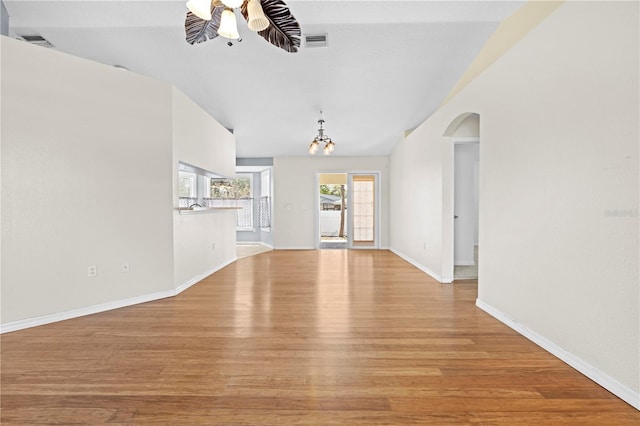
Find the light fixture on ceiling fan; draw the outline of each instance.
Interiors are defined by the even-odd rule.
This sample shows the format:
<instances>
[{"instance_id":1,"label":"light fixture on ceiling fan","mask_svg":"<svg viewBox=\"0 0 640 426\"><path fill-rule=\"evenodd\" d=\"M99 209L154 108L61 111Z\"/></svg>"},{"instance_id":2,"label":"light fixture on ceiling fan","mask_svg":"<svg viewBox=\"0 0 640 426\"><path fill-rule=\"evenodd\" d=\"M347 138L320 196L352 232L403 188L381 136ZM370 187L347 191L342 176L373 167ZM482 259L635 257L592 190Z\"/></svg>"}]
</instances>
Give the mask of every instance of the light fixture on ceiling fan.
<instances>
[{"instance_id":1,"label":"light fixture on ceiling fan","mask_svg":"<svg viewBox=\"0 0 640 426\"><path fill-rule=\"evenodd\" d=\"M308 150L309 154L314 155L319 151L320 144L324 144L323 153L325 155L330 155L334 150L335 145L331 138L327 136L324 132L323 125L325 121L322 117L322 111L320 111L321 117L318 121L319 127L318 134L314 139L310 145Z\"/></svg>"},{"instance_id":2,"label":"light fixture on ceiling fan","mask_svg":"<svg viewBox=\"0 0 640 426\"><path fill-rule=\"evenodd\" d=\"M231 39L238 40L240 37L237 26L236 16L231 8L225 8L222 13L220 19L220 23L219 27L217 31L218 35L222 36L226 38Z\"/></svg>"},{"instance_id":3,"label":"light fixture on ceiling fan","mask_svg":"<svg viewBox=\"0 0 640 426\"><path fill-rule=\"evenodd\" d=\"M185 23L186 41L191 44L201 43L214 38L219 35L232 40L240 40L234 9L239 8L241 13L247 22L248 27L272 44L288 52L297 52L300 45L301 30L300 26L283 0L189 0L186 4L189 11L186 17Z\"/></svg>"}]
</instances>

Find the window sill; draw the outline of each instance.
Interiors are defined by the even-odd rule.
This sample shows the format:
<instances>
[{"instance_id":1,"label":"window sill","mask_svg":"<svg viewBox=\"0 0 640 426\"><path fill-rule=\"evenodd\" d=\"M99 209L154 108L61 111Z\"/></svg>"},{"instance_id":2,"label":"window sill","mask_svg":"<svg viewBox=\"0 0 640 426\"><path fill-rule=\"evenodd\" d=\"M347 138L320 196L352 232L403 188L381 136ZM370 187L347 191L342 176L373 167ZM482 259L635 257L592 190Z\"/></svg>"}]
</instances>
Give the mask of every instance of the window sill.
<instances>
[{"instance_id":1,"label":"window sill","mask_svg":"<svg viewBox=\"0 0 640 426\"><path fill-rule=\"evenodd\" d=\"M212 213L220 211L231 211L243 209L240 207L204 207L188 208L182 207L180 208L176 208L179 214L183 215L202 214Z\"/></svg>"}]
</instances>

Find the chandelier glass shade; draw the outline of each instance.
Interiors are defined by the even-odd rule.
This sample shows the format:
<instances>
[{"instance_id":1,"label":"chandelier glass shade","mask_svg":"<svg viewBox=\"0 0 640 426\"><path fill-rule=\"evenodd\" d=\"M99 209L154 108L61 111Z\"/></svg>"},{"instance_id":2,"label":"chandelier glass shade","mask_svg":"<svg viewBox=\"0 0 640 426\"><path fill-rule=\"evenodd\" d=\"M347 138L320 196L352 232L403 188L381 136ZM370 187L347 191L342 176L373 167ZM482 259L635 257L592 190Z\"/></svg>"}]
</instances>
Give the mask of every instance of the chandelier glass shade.
<instances>
[{"instance_id":1,"label":"chandelier glass shade","mask_svg":"<svg viewBox=\"0 0 640 426\"><path fill-rule=\"evenodd\" d=\"M200 18L204 20L212 20L211 7L211 0L189 0L186 4L188 10Z\"/></svg>"},{"instance_id":2,"label":"chandelier glass shade","mask_svg":"<svg viewBox=\"0 0 640 426\"><path fill-rule=\"evenodd\" d=\"M335 145L331 138L327 136L324 132L323 126L325 121L322 118L318 120L319 127L318 134L311 143L308 150L309 154L314 155L317 153L321 145L324 145L323 150L323 155L330 155L334 150Z\"/></svg>"},{"instance_id":3,"label":"chandelier glass shade","mask_svg":"<svg viewBox=\"0 0 640 426\"><path fill-rule=\"evenodd\" d=\"M248 13L248 27L253 31L257 32L265 30L270 24L268 19L265 15L259 0L249 0L247 5Z\"/></svg>"},{"instance_id":4,"label":"chandelier glass shade","mask_svg":"<svg viewBox=\"0 0 640 426\"><path fill-rule=\"evenodd\" d=\"M223 37L236 40L240 37L238 32L236 16L232 8L227 8L222 12L220 25L218 30L218 34Z\"/></svg>"}]
</instances>

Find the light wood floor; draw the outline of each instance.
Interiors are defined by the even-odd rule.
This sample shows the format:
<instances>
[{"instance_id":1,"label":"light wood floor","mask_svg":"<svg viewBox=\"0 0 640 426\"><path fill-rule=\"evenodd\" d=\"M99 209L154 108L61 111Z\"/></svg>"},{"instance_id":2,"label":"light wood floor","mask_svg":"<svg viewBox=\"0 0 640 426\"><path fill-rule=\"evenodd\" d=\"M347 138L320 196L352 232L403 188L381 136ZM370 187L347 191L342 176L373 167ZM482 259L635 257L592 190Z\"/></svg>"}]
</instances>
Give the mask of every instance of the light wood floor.
<instances>
[{"instance_id":1,"label":"light wood floor","mask_svg":"<svg viewBox=\"0 0 640 426\"><path fill-rule=\"evenodd\" d=\"M236 257L241 258L252 256L263 253L273 250L273 249L267 246L260 244L254 243L256 244L248 243L240 243L236 245Z\"/></svg>"},{"instance_id":2,"label":"light wood floor","mask_svg":"<svg viewBox=\"0 0 640 426\"><path fill-rule=\"evenodd\" d=\"M1 386L2 424L103 424L108 423L137 424L154 422L168 424L375 424L636 425L640 424L640 413L474 306L477 290L475 281L442 286L388 251L274 251L242 259L176 297L3 335L1 339Z\"/></svg>"}]
</instances>

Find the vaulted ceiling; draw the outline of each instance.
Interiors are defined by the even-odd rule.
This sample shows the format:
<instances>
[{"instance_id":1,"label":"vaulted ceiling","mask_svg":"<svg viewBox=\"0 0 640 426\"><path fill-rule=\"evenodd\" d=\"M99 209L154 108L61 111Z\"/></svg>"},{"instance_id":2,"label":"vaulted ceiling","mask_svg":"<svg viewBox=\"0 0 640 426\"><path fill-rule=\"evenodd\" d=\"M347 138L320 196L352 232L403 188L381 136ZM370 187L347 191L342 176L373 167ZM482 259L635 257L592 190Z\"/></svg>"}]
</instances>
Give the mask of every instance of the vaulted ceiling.
<instances>
[{"instance_id":1,"label":"vaulted ceiling","mask_svg":"<svg viewBox=\"0 0 640 426\"><path fill-rule=\"evenodd\" d=\"M301 26L303 35L328 34L328 47L318 48L301 47L298 53L288 53L271 45L248 29L243 18L238 19L242 42L229 47L222 36L195 46L186 43L184 34L185 0L99 1L57 1L3 0L10 17L10 37L38 34L50 41L57 50L106 64L123 66L131 71L170 82L184 92L237 136L237 157L304 156L311 141L317 132L317 120L322 109L327 133L336 143L335 156L388 155L405 130L415 128L432 113L447 95L501 21L523 5L524 1L414 1L288 0L287 4Z\"/></svg>"}]
</instances>

